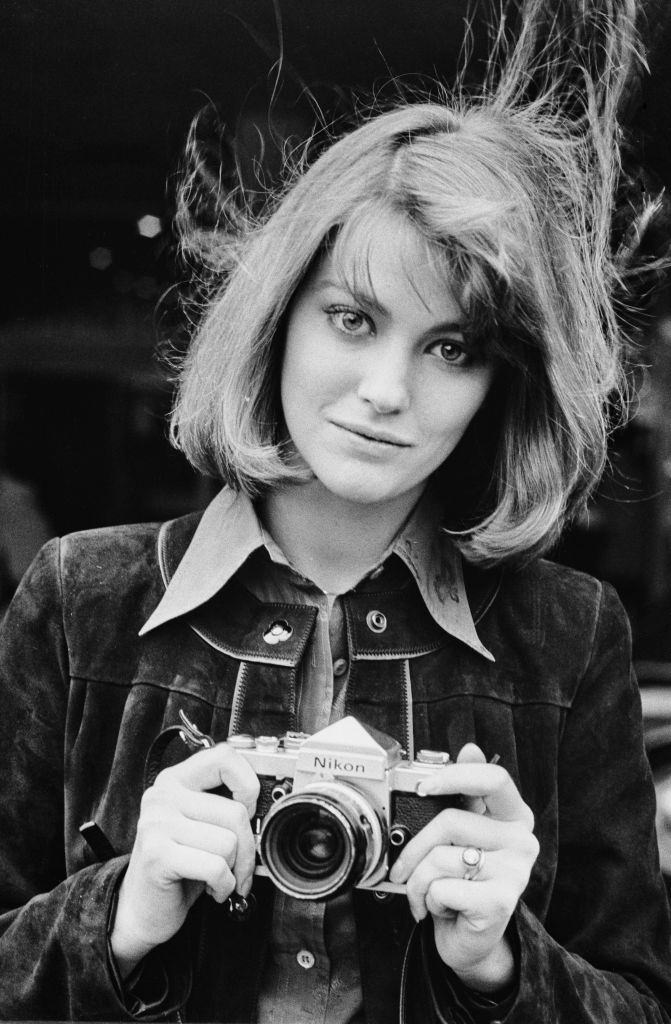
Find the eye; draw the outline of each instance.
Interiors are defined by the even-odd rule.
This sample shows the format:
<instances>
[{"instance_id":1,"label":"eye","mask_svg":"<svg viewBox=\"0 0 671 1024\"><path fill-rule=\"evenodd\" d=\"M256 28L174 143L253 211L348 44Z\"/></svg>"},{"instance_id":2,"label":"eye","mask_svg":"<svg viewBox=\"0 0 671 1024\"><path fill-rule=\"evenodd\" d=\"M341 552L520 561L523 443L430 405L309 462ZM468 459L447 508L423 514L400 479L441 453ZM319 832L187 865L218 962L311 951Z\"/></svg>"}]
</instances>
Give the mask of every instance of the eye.
<instances>
[{"instance_id":1,"label":"eye","mask_svg":"<svg viewBox=\"0 0 671 1024\"><path fill-rule=\"evenodd\" d=\"M429 349L441 358L447 364L461 366L466 365L472 361L472 356L464 347L461 343L451 340L443 340L433 344Z\"/></svg>"},{"instance_id":2,"label":"eye","mask_svg":"<svg viewBox=\"0 0 671 1024\"><path fill-rule=\"evenodd\" d=\"M326 311L330 321L341 333L356 337L363 336L373 333L373 325L368 316L359 310L349 307L331 307Z\"/></svg>"}]
</instances>

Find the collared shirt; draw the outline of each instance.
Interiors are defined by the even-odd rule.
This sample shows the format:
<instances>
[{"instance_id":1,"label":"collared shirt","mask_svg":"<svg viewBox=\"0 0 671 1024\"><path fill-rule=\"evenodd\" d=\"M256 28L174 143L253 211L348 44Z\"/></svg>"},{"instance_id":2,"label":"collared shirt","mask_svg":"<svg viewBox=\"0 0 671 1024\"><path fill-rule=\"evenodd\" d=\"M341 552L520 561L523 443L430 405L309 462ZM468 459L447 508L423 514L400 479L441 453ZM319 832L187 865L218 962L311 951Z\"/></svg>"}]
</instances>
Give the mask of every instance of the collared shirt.
<instances>
[{"instance_id":1,"label":"collared shirt","mask_svg":"<svg viewBox=\"0 0 671 1024\"><path fill-rule=\"evenodd\" d=\"M260 601L310 604L318 609L315 628L299 670L298 728L311 734L343 716L349 671L348 651L341 595L324 593L317 585L293 569L276 543L260 523L252 503L246 496L223 490L207 508L188 549L157 608L142 629L142 633L200 606L234 577ZM364 1018L351 893L345 893L325 902L301 901L277 892L269 954L261 984L257 1018L260 1024L358 1024ZM454 545L439 529L438 506L427 493L381 559L362 574L362 578L388 573L397 584L411 574L432 617L441 627L488 659L492 658L477 636L465 593L460 557ZM395 556L404 566L401 573L390 568Z\"/></svg>"},{"instance_id":2,"label":"collared shirt","mask_svg":"<svg viewBox=\"0 0 671 1024\"><path fill-rule=\"evenodd\" d=\"M140 636L162 624L196 609L213 597L240 569L252 553L266 546L271 558L289 564L260 523L252 503L244 494L224 489L213 500L205 511L188 548L172 578L161 601L140 631ZM440 627L491 661L495 659L478 638L465 591L460 554L448 536L440 530L437 503L428 491L389 548L389 554L396 554L411 572L427 609Z\"/></svg>"}]
</instances>

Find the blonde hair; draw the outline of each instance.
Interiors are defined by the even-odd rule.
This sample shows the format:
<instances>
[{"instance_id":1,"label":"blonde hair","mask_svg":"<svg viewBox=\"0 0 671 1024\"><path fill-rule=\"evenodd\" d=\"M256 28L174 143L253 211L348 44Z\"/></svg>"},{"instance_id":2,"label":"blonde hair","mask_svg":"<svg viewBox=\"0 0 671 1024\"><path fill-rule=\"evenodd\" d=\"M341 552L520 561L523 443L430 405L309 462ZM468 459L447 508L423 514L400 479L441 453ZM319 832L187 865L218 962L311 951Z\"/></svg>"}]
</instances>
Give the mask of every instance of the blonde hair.
<instances>
[{"instance_id":1,"label":"blonde hair","mask_svg":"<svg viewBox=\"0 0 671 1024\"><path fill-rule=\"evenodd\" d=\"M567 518L583 505L602 472L606 456L609 400L624 392L621 355L624 339L613 302L619 275L608 244L618 170L617 107L634 49L630 4L603 0L586 20L584 2L571 25L541 22L545 6L531 0L523 5L521 33L512 47L502 30L494 43L487 80L477 96L467 97L463 88L434 102L401 103L391 110L367 115L359 127L330 144L313 163L300 166L279 196L269 197L260 216L244 216L231 200L222 202L219 220L212 232L187 231L187 244L213 268L216 284L183 363L172 421L172 437L196 468L252 495L297 477L285 450L279 394L284 312L316 259L363 217L390 212L404 216L442 255L447 281L456 286L471 328L503 369L498 390L446 465L447 474L470 444L483 448L481 421L496 415L496 444L484 460L472 507L451 526L464 556L481 564L527 558L552 545ZM187 181L183 215L194 178Z\"/></svg>"}]
</instances>

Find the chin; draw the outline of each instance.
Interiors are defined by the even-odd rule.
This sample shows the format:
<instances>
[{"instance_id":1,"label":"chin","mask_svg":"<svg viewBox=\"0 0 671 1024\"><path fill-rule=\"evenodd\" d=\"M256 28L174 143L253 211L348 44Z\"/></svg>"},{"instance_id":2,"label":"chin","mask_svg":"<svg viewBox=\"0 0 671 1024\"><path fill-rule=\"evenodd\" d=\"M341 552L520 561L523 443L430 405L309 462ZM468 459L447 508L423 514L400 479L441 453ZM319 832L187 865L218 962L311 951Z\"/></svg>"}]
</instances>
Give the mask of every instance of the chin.
<instances>
[{"instance_id":1,"label":"chin","mask_svg":"<svg viewBox=\"0 0 671 1024\"><path fill-rule=\"evenodd\" d=\"M347 490L335 495L342 500L355 505L365 506L383 504L391 499L393 496L386 493L382 494L376 491L372 492L363 488L355 490Z\"/></svg>"},{"instance_id":2,"label":"chin","mask_svg":"<svg viewBox=\"0 0 671 1024\"><path fill-rule=\"evenodd\" d=\"M384 483L377 483L369 478L358 480L334 480L322 479L321 483L328 492L341 501L364 506L382 504L399 499L409 488L391 489L388 481Z\"/></svg>"}]
</instances>

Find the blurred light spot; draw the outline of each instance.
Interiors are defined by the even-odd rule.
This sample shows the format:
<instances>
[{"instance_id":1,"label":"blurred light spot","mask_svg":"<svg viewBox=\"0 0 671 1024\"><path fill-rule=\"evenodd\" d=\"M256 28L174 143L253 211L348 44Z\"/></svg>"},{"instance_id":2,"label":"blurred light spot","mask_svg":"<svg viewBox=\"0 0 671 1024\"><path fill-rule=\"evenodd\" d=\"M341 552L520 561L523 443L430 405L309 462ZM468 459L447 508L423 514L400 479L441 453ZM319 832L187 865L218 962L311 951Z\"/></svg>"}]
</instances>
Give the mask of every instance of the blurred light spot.
<instances>
[{"instance_id":1,"label":"blurred light spot","mask_svg":"<svg viewBox=\"0 0 671 1024\"><path fill-rule=\"evenodd\" d=\"M97 247L89 252L89 262L91 267L96 270L103 271L108 269L113 262L113 258L111 250L105 247Z\"/></svg>"},{"instance_id":2,"label":"blurred light spot","mask_svg":"<svg viewBox=\"0 0 671 1024\"><path fill-rule=\"evenodd\" d=\"M143 237L150 238L156 237L162 230L161 220L155 216L148 214L141 217L137 222L138 233Z\"/></svg>"}]
</instances>

